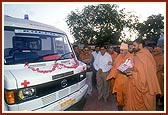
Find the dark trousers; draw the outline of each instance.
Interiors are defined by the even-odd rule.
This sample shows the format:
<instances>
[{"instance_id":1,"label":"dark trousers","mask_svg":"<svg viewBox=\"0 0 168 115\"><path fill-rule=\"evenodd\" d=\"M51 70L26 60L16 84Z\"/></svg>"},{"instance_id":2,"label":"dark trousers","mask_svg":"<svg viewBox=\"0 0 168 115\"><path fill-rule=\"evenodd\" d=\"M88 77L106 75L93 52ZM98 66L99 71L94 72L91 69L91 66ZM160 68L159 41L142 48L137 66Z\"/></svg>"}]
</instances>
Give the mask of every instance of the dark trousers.
<instances>
[{"instance_id":1,"label":"dark trousers","mask_svg":"<svg viewBox=\"0 0 168 115\"><path fill-rule=\"evenodd\" d=\"M96 75L97 71L94 69L93 68L92 81L92 86L95 87L97 86Z\"/></svg>"}]
</instances>

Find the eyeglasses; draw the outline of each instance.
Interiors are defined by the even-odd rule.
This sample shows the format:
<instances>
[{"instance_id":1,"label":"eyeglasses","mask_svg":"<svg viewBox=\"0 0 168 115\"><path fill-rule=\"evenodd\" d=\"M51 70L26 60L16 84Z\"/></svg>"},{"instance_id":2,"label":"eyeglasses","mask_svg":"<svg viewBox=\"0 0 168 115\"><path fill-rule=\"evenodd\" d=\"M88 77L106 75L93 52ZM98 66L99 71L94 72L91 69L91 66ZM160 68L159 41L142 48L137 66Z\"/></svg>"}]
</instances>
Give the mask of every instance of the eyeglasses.
<instances>
[{"instance_id":1,"label":"eyeglasses","mask_svg":"<svg viewBox=\"0 0 168 115\"><path fill-rule=\"evenodd\" d=\"M89 51L89 49L85 49L84 51Z\"/></svg>"},{"instance_id":2,"label":"eyeglasses","mask_svg":"<svg viewBox=\"0 0 168 115\"><path fill-rule=\"evenodd\" d=\"M99 49L102 50L106 50L104 49Z\"/></svg>"}]
</instances>

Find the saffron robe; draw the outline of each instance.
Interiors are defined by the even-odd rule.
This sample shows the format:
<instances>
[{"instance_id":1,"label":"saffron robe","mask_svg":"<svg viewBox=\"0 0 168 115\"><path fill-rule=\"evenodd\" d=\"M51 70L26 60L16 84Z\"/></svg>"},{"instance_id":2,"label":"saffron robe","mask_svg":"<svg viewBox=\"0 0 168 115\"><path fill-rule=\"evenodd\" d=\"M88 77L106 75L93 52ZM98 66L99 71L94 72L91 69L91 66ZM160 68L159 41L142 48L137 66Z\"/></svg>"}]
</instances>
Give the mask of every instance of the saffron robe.
<instances>
[{"instance_id":1,"label":"saffron robe","mask_svg":"<svg viewBox=\"0 0 168 115\"><path fill-rule=\"evenodd\" d=\"M157 71L157 76L161 90L161 94L162 92L161 96L165 95L164 94L164 55L163 57L160 53L159 55L155 55L154 58L156 63Z\"/></svg>"},{"instance_id":2,"label":"saffron robe","mask_svg":"<svg viewBox=\"0 0 168 115\"><path fill-rule=\"evenodd\" d=\"M160 88L156 74L156 64L154 59L151 53L145 48L144 48L139 51L133 56L134 62L135 63L133 71L133 75L129 77L128 81L127 94L127 101L125 106L123 109L123 110L130 111L155 111L156 109L156 94L160 94L161 92Z\"/></svg>"},{"instance_id":3,"label":"saffron robe","mask_svg":"<svg viewBox=\"0 0 168 115\"><path fill-rule=\"evenodd\" d=\"M118 69L117 71L118 66L126 61L126 59L132 59L132 56L128 51L125 57L123 57L120 53L117 57L114 62L114 64L111 70L106 79L107 80L111 80L111 87L112 93L116 93L117 97L117 105L120 106L124 106L125 104L126 98L125 94L126 96L127 88L127 81L128 77L125 74L121 73ZM115 79L112 79L113 78Z\"/></svg>"},{"instance_id":4,"label":"saffron robe","mask_svg":"<svg viewBox=\"0 0 168 115\"><path fill-rule=\"evenodd\" d=\"M112 58L113 61L114 62L118 55L117 52L114 51L113 54L110 54ZM110 84L111 89L113 89L114 81L115 80L110 80L111 83ZM114 63L111 64L113 65Z\"/></svg>"},{"instance_id":5,"label":"saffron robe","mask_svg":"<svg viewBox=\"0 0 168 115\"><path fill-rule=\"evenodd\" d=\"M112 59L114 62L117 56L118 56L117 52L113 51L115 52L112 54L110 54L112 58Z\"/></svg>"}]
</instances>

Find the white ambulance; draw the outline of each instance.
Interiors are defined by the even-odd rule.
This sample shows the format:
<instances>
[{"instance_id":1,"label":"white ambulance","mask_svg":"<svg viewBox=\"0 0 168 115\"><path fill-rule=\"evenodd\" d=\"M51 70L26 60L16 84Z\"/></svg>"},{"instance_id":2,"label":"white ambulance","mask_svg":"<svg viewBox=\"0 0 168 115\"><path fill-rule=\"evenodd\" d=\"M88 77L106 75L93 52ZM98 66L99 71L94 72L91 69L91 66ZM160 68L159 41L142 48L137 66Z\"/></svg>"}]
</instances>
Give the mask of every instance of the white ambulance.
<instances>
[{"instance_id":1,"label":"white ambulance","mask_svg":"<svg viewBox=\"0 0 168 115\"><path fill-rule=\"evenodd\" d=\"M76 57L67 37L66 33L52 26L33 21L26 19L20 19L4 15L4 30L3 34L4 60L3 70L4 76L3 88L4 96L4 111L62 111L72 106L78 102L86 96L87 89L88 85L86 83L86 65L76 59Z\"/></svg>"}]
</instances>

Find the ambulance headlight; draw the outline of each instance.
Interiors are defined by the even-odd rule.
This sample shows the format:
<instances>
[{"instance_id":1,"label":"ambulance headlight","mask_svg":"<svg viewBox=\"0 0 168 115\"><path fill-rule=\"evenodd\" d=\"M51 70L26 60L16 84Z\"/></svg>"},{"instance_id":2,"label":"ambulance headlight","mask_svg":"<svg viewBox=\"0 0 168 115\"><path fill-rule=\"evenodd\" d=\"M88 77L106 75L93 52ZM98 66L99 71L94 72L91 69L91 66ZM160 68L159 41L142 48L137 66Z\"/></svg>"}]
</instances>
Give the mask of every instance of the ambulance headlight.
<instances>
[{"instance_id":1,"label":"ambulance headlight","mask_svg":"<svg viewBox=\"0 0 168 115\"><path fill-rule=\"evenodd\" d=\"M26 100L32 98L36 96L36 89L32 87L28 88L26 88L19 90L18 95L20 100Z\"/></svg>"}]
</instances>

